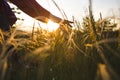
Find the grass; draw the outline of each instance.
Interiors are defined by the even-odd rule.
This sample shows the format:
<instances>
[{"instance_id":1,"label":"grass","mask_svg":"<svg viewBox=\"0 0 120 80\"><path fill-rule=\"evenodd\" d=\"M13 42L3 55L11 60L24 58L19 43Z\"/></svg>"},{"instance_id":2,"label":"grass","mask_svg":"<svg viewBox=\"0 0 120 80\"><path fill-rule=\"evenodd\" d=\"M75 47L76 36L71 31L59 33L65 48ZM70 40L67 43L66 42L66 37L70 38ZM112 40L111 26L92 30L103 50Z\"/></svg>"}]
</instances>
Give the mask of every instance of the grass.
<instances>
[{"instance_id":1,"label":"grass","mask_svg":"<svg viewBox=\"0 0 120 80\"><path fill-rule=\"evenodd\" d=\"M83 23L80 25L78 21L74 20L74 25L75 29L71 29L69 25L64 24L59 27L56 31L52 32L48 32L47 30L39 29L35 32L34 29L32 33L28 33L23 31L17 30L14 29L7 33L1 30L0 31L0 80L103 80L108 79L115 80L119 80L120 72L120 61L119 63L120 57L120 45L119 41L120 37L120 32L118 31L112 31L111 29L107 29L104 27L114 27L117 25L113 23L112 23L107 19L101 19L101 17L98 21L94 21L94 16L92 13L91 7L89 10L90 14L84 18L83 19ZM100 70L104 70L104 68L100 66L101 64L105 66L105 72ZM105 77L106 74L110 76Z\"/></svg>"},{"instance_id":2,"label":"grass","mask_svg":"<svg viewBox=\"0 0 120 80\"><path fill-rule=\"evenodd\" d=\"M36 31L33 37L30 35L32 34L21 31L16 31L12 32L8 38L9 39L4 39L4 32L1 31L1 50L0 61L1 80L81 80L94 80L96 77L97 71L97 67L99 63L105 63L103 59L107 60L108 61L110 66L108 66L108 64L104 64L109 67L112 66L113 71L118 74L110 74L114 76L116 76L120 74L119 69L119 61L118 63L119 57L119 49L118 45L114 50L114 47L118 44L115 44L111 51L111 42L108 47L108 45L103 45L104 44L110 40L108 39L100 39L102 40L96 42L94 37L92 33L88 30L87 29L83 30L75 29L71 30L68 25L61 25L59 29L54 32L50 32L42 30L42 29ZM101 58L100 54L103 52L98 52L98 45L102 45L104 48L105 57ZM113 38L110 42L112 41L114 42Z\"/></svg>"}]
</instances>

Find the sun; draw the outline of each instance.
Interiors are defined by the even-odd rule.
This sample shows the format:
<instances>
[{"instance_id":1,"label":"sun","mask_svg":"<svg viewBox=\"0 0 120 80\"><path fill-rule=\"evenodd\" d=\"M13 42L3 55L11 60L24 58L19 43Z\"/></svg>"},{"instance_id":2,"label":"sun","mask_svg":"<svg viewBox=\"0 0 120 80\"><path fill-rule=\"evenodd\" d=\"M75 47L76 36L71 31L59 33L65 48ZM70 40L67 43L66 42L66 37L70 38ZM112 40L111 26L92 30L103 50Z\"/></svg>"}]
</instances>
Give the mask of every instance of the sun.
<instances>
[{"instance_id":1,"label":"sun","mask_svg":"<svg viewBox=\"0 0 120 80\"><path fill-rule=\"evenodd\" d=\"M54 21L49 20L46 26L47 26L47 30L52 32L53 31L57 30L59 26L59 24L52 22Z\"/></svg>"}]
</instances>

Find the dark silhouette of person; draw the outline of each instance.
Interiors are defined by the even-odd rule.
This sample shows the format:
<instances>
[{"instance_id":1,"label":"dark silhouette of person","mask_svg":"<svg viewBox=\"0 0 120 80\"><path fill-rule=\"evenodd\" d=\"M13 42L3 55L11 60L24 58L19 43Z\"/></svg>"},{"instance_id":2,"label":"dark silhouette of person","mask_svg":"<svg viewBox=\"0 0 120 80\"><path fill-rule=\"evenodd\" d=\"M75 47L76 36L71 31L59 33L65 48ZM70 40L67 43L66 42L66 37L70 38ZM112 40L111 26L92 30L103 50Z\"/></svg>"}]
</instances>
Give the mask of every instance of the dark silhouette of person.
<instances>
[{"instance_id":1,"label":"dark silhouette of person","mask_svg":"<svg viewBox=\"0 0 120 80\"><path fill-rule=\"evenodd\" d=\"M62 22L66 24L72 23L71 21L65 20L62 19L52 14L47 10L41 6L41 5L36 2L36 0L8 0L11 2L17 6L17 7L30 16L40 21L47 23L49 18L51 20L54 22L58 23ZM9 31L9 26L11 26L15 23L16 19L15 15L14 14L11 10L9 6L10 5L8 5L6 0L0 0L0 28L5 29L3 30L7 30L8 29Z\"/></svg>"}]
</instances>

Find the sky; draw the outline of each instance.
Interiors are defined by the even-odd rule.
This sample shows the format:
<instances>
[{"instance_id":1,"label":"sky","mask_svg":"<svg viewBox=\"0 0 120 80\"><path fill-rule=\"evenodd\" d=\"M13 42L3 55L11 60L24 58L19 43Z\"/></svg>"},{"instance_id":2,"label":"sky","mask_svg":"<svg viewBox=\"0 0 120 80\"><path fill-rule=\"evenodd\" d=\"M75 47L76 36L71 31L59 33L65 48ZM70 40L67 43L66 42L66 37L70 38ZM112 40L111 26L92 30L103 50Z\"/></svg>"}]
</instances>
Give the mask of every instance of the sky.
<instances>
[{"instance_id":1,"label":"sky","mask_svg":"<svg viewBox=\"0 0 120 80\"><path fill-rule=\"evenodd\" d=\"M67 16L69 20L72 20L72 16L76 17L74 18L80 21L81 22L82 22L82 18L86 16L87 14L88 16L88 7L89 3L88 0L54 0L58 5L61 9L63 9ZM120 8L119 3L120 5L120 0L93 0L92 6L93 8L93 14L95 19L98 19L99 17L100 12L101 12L103 17L108 17L114 15L115 15L120 17ZM52 0L36 0L39 4L49 11L53 14L57 16L62 18L62 16L58 9L57 8L53 3ZM27 14L23 14L18 16L21 17L25 18L25 20L23 24L24 25L28 26L29 25L33 24L34 22L34 20L28 16L25 15Z\"/></svg>"},{"instance_id":2,"label":"sky","mask_svg":"<svg viewBox=\"0 0 120 80\"><path fill-rule=\"evenodd\" d=\"M75 18L80 19L88 14L88 2L89 4L88 0L54 0L59 6L61 8L64 10L69 19L72 19L72 16L77 17ZM103 15L103 17L107 16L111 16L113 11L115 13L117 13L114 15L118 15L118 12L120 8L119 3L120 5L120 0L93 0L93 13L97 19L97 16L98 18L100 11ZM52 2L52 0L37 0L39 4L40 4L47 9L51 11L51 13L52 13L60 17L61 17L61 15L57 8L56 7Z\"/></svg>"}]
</instances>

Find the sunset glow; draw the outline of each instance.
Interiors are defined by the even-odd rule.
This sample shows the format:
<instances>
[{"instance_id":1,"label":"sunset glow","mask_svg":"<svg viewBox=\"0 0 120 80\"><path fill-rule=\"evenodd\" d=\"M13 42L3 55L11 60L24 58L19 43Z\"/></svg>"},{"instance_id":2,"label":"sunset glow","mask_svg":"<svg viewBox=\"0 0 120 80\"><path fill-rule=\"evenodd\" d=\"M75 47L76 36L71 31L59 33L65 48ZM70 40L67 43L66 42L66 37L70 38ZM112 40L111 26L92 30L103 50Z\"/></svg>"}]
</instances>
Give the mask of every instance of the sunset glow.
<instances>
[{"instance_id":1,"label":"sunset glow","mask_svg":"<svg viewBox=\"0 0 120 80\"><path fill-rule=\"evenodd\" d=\"M49 20L47 24L47 27L48 31L55 31L59 26L59 24L52 22L54 21Z\"/></svg>"}]
</instances>

